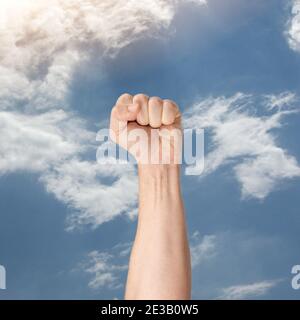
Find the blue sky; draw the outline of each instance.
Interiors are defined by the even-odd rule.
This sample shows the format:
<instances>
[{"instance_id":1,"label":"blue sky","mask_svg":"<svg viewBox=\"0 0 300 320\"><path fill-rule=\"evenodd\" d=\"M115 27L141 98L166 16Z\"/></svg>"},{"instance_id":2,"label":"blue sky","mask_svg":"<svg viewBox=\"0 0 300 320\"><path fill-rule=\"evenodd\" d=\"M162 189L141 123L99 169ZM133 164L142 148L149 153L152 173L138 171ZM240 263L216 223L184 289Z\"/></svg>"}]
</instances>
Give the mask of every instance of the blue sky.
<instances>
[{"instance_id":1,"label":"blue sky","mask_svg":"<svg viewBox=\"0 0 300 320\"><path fill-rule=\"evenodd\" d=\"M208 0L206 5L196 1L133 1L124 8L122 0L116 1L114 6L104 7L91 1L88 9L82 8L81 1L39 2L24 0L16 5L3 5L8 16L11 12L18 14L19 22L6 21L8 28L0 29L4 33L0 68L0 262L7 270L7 290L0 290L0 299L122 299L129 251L135 233L136 175L132 168L103 168L96 165L96 132L107 125L110 110L118 96L124 92L143 93L174 99L181 107L187 126L206 128L206 172L200 176L183 175L183 189L193 260L193 299L213 299L217 298L300 299L300 292L291 288L291 268L299 263L300 222L299 205L300 151L299 147L300 45L299 27L300 11L298 1L284 1ZM36 19L28 20L28 14L36 12Z\"/></svg>"}]
</instances>

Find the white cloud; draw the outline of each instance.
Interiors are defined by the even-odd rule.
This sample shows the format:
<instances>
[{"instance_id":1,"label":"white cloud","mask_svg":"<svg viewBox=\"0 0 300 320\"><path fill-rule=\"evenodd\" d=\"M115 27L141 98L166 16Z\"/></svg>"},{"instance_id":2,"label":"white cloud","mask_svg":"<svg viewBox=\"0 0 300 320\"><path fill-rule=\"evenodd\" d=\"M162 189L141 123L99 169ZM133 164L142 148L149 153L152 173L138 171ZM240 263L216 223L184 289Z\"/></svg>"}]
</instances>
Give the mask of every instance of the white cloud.
<instances>
[{"instance_id":1,"label":"white cloud","mask_svg":"<svg viewBox=\"0 0 300 320\"><path fill-rule=\"evenodd\" d=\"M88 145L88 141L94 136L84 128L84 122L72 115L62 110L58 110L36 115L4 111L0 113L0 175L8 172L12 172L18 170L24 170L36 172L40 172L49 168L55 164L67 159L75 154L85 151ZM83 140L86 144L82 144Z\"/></svg>"},{"instance_id":2,"label":"white cloud","mask_svg":"<svg viewBox=\"0 0 300 320\"><path fill-rule=\"evenodd\" d=\"M236 165L234 169L236 176L242 187L242 193L244 197L253 197L261 199L265 198L270 192L279 187L279 183L283 180L300 176L300 169L298 164L294 157L290 156L282 149L275 147L262 154L253 159L245 160L242 164Z\"/></svg>"},{"instance_id":3,"label":"white cloud","mask_svg":"<svg viewBox=\"0 0 300 320\"><path fill-rule=\"evenodd\" d=\"M206 2L202 0L105 0L101 1L91 0L12 0L1 2L0 23L0 135L0 174L21 170L39 172L47 190L69 206L76 209L77 214L72 215L71 226L75 223L89 223L97 225L111 219L126 210L133 216L135 212L135 182L133 174L128 171L102 169L93 161L83 161L84 152L95 140L95 134L87 130L88 124L83 122L78 115L73 114L68 99L70 86L74 78L74 71L88 59L90 51L96 52L99 59L108 55L114 58L122 48L144 36L157 37L169 27L179 6L187 2L192 2L202 5ZM110 185L102 182L102 178L107 176L108 171L113 174L115 181Z\"/></svg>"},{"instance_id":4,"label":"white cloud","mask_svg":"<svg viewBox=\"0 0 300 320\"><path fill-rule=\"evenodd\" d=\"M118 288L123 285L119 280L118 273L128 269L126 265L116 265L111 263L113 256L107 253L103 253L96 251L94 251L88 254L89 261L86 266L85 272L92 275L92 279L88 284L90 288L94 289L98 289L102 287L106 287L112 289Z\"/></svg>"},{"instance_id":5,"label":"white cloud","mask_svg":"<svg viewBox=\"0 0 300 320\"><path fill-rule=\"evenodd\" d=\"M286 32L288 42L290 46L293 50L298 51L300 52L300 0L292 0L291 3L291 16L288 22L288 28Z\"/></svg>"},{"instance_id":6,"label":"white cloud","mask_svg":"<svg viewBox=\"0 0 300 320\"><path fill-rule=\"evenodd\" d=\"M215 256L217 252L216 247L217 241L217 237L214 235L205 235L202 239L200 236L198 232L195 232L191 238L191 243L190 247L192 266L195 267L208 260Z\"/></svg>"},{"instance_id":7,"label":"white cloud","mask_svg":"<svg viewBox=\"0 0 300 320\"><path fill-rule=\"evenodd\" d=\"M90 224L95 227L104 222L108 221L125 212L129 214L136 209L136 197L137 181L132 165L111 165L98 164L94 161L86 161L80 160L88 150L96 154L95 145L91 142L95 141L95 134L85 129L86 123L71 113L61 110L55 110L33 115L18 112L6 111L0 112L0 175L21 170L38 173L47 191L53 193L57 199L65 203L74 210L67 225L71 229L81 224Z\"/></svg>"},{"instance_id":8,"label":"white cloud","mask_svg":"<svg viewBox=\"0 0 300 320\"><path fill-rule=\"evenodd\" d=\"M39 172L47 190L76 211L70 220L73 227L75 223L87 223L98 225L115 217L126 210L131 218L136 215L136 196L134 176L131 171L115 171L113 184L107 184L102 181L108 171L102 170L94 161L82 161L85 151L93 144L95 135L87 129L88 125L77 115L73 114L68 101L68 95L76 67L88 59L90 50L97 50L99 59L105 55L115 56L122 48L144 36L159 36L160 32L168 29L180 5L190 1L202 5L206 2L199 0L120 0L114 1L76 0L27 0L19 1L12 0L3 3L0 20L0 60L0 135L0 174L21 170ZM197 113L200 121L206 120L215 133L215 150L209 154L209 167L207 172L212 172L225 162L241 156L254 158L235 166L235 172L242 185L244 196L250 195L261 198L268 194L281 179L299 175L299 169L295 159L276 146L272 135L260 127L268 122L270 129L279 125L279 120L286 112L281 110L288 102L289 96L283 96L279 99L269 97L270 108L280 110L265 122L261 118L247 116L245 112L231 111L231 107L238 101L244 100L244 95L230 99L213 99L204 101L200 106L208 106L204 117ZM257 171L257 161L263 165L271 157L277 159L268 171ZM231 136L222 135L227 126L234 131L236 140L230 141ZM251 134L241 129L244 121L248 126L249 131L260 136L256 139L252 139ZM246 136L250 144L242 148L240 143ZM271 146L270 150L262 150L264 144ZM124 190L130 190L130 194L125 197ZM112 199L112 193L115 199L108 202L105 197ZM257 185L257 175L262 182ZM278 165L284 169L278 171ZM261 144L256 145L262 137ZM191 116L188 121L193 122Z\"/></svg>"},{"instance_id":9,"label":"white cloud","mask_svg":"<svg viewBox=\"0 0 300 320\"><path fill-rule=\"evenodd\" d=\"M86 261L79 265L79 270L83 271L91 276L91 279L88 284L90 288L96 290L102 288L113 289L117 289L124 286L124 281L121 281L121 276L127 271L128 267L127 263L132 243L123 243L115 246L111 249L109 253L105 251L101 252L97 251L93 251L88 254ZM121 262L126 259L126 264Z\"/></svg>"},{"instance_id":10,"label":"white cloud","mask_svg":"<svg viewBox=\"0 0 300 320\"><path fill-rule=\"evenodd\" d=\"M207 3L203 0L117 0L113 1L107 0L100 1L94 0L23 0L23 5L20 9L19 1L14 1L15 5L11 5L3 8L1 18L3 22L1 30L1 46L0 51L1 65L25 73L28 77L39 76L41 65L51 66L55 65L64 68L69 60L80 62L85 55L86 49L97 46L100 56L109 53L114 54L124 47L142 36L148 35L154 36L162 30L169 27L180 4L191 2L201 5ZM80 56L72 59L68 55L68 61L61 62L54 60L65 53L69 54L80 52ZM6 4L1 3L1 7Z\"/></svg>"},{"instance_id":11,"label":"white cloud","mask_svg":"<svg viewBox=\"0 0 300 320\"><path fill-rule=\"evenodd\" d=\"M271 267L279 264L284 259L283 255L288 254L284 251L287 244L281 237L277 236L264 235L259 233L243 230L235 231L229 230L212 234L215 239L213 253L209 258L202 262L200 267L193 268L193 297L196 299L227 299L237 297L239 292L245 295L240 299L254 298L259 288L268 287L271 283L278 284L285 280ZM192 240L190 245L193 246ZM281 251L280 255L276 254Z\"/></svg>"},{"instance_id":12,"label":"white cloud","mask_svg":"<svg viewBox=\"0 0 300 320\"><path fill-rule=\"evenodd\" d=\"M109 164L107 165L73 159L57 166L42 175L41 180L45 184L47 191L52 193L60 200L75 210L69 219L69 230L81 224L89 224L95 227L114 218L122 213L129 212L135 208L137 197L137 182L134 168L130 165L124 165L120 166Z\"/></svg>"},{"instance_id":13,"label":"white cloud","mask_svg":"<svg viewBox=\"0 0 300 320\"><path fill-rule=\"evenodd\" d=\"M218 298L218 299L227 300L233 300L254 299L258 297L263 296L266 294L280 282L280 280L268 280L270 281L266 281L258 282L250 284L233 286L222 289L222 293Z\"/></svg>"},{"instance_id":14,"label":"white cloud","mask_svg":"<svg viewBox=\"0 0 300 320\"><path fill-rule=\"evenodd\" d=\"M79 269L91 275L91 279L89 282L89 287L93 289L97 289L105 287L111 289L115 289L124 286L124 281L121 281L121 277L128 268L128 258L133 244L131 241L126 243L120 243L111 248L109 251L93 251L89 253L85 262L81 264ZM206 235L201 238L199 232L195 232L190 239L191 247L190 245L192 264L193 268L213 258L217 253L217 237L214 235Z\"/></svg>"},{"instance_id":15,"label":"white cloud","mask_svg":"<svg viewBox=\"0 0 300 320\"><path fill-rule=\"evenodd\" d=\"M285 150L278 146L275 135L272 130L281 128L283 117L300 111L294 107L297 100L293 94L286 93L275 96L256 97L239 93L230 98L221 97L207 99L195 104L185 115L185 125L189 127L197 127L206 128L206 134L212 137L211 148L206 155L204 176L225 165L232 164L236 179L240 182L243 197L252 197L262 199L275 189L283 180L300 176L300 168L296 159ZM188 167L186 173L197 172L197 167Z\"/></svg>"},{"instance_id":16,"label":"white cloud","mask_svg":"<svg viewBox=\"0 0 300 320\"><path fill-rule=\"evenodd\" d=\"M299 101L299 100L296 94L292 92L284 92L277 95L274 94L270 95L265 95L266 101L266 105L267 109L271 110L276 109L282 110L284 108L288 108L291 106L295 106L295 103Z\"/></svg>"}]
</instances>

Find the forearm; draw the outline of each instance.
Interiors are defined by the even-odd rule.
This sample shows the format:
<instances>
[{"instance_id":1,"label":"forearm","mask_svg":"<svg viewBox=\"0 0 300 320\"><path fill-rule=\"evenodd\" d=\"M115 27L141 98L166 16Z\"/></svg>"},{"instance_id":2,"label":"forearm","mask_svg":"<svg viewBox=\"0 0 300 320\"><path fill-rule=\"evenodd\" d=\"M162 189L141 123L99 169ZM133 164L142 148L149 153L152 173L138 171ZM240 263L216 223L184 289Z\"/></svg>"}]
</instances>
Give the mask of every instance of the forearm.
<instances>
[{"instance_id":1,"label":"forearm","mask_svg":"<svg viewBox=\"0 0 300 320\"><path fill-rule=\"evenodd\" d=\"M188 244L184 211L180 188L180 171L179 166L173 165L139 165L139 213L137 231L131 255L125 297L127 299L189 299L191 283L190 258L189 248Z\"/></svg>"}]
</instances>

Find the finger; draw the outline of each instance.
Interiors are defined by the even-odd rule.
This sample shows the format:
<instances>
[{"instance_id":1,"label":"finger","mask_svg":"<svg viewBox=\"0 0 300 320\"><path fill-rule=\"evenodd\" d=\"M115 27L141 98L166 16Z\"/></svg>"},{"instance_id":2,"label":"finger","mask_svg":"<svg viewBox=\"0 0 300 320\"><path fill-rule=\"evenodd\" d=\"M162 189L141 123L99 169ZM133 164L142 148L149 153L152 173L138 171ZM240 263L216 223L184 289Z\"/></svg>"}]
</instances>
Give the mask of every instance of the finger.
<instances>
[{"instance_id":1,"label":"finger","mask_svg":"<svg viewBox=\"0 0 300 320\"><path fill-rule=\"evenodd\" d=\"M134 103L138 103L140 106L140 111L137 116L137 122L141 125L145 126L149 125L148 106L149 97L143 94L138 94L133 97L133 101Z\"/></svg>"},{"instance_id":2,"label":"finger","mask_svg":"<svg viewBox=\"0 0 300 320\"><path fill-rule=\"evenodd\" d=\"M162 122L163 125L170 125L174 123L176 118L180 116L180 114L179 109L176 103L171 100L164 100L163 103Z\"/></svg>"},{"instance_id":3,"label":"finger","mask_svg":"<svg viewBox=\"0 0 300 320\"><path fill-rule=\"evenodd\" d=\"M127 121L125 122L132 121L136 121L140 108L139 104L135 103L131 103L126 105L118 104L113 108L112 114L114 118L120 121Z\"/></svg>"},{"instance_id":4,"label":"finger","mask_svg":"<svg viewBox=\"0 0 300 320\"><path fill-rule=\"evenodd\" d=\"M133 102L133 96L127 93L125 93L121 95L117 100L116 105L122 104L126 105L134 103Z\"/></svg>"},{"instance_id":5,"label":"finger","mask_svg":"<svg viewBox=\"0 0 300 320\"><path fill-rule=\"evenodd\" d=\"M136 119L139 107L135 104L133 102L133 96L127 93L123 93L117 100L116 104L113 109L112 112L112 118L116 120L117 122L120 121L124 122L131 121L135 121Z\"/></svg>"},{"instance_id":6,"label":"finger","mask_svg":"<svg viewBox=\"0 0 300 320\"><path fill-rule=\"evenodd\" d=\"M149 119L149 123L152 128L158 128L161 126L162 122L161 122L163 106L163 100L158 97L151 97L149 100L148 107Z\"/></svg>"}]
</instances>

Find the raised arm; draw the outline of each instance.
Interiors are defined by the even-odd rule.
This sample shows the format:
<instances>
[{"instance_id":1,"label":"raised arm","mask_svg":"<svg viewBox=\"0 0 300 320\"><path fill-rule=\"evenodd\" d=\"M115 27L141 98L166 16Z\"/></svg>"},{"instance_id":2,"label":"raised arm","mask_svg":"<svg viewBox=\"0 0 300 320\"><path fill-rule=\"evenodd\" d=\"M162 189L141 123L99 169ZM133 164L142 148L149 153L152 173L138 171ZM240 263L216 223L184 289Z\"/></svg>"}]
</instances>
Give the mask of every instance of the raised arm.
<instances>
[{"instance_id":1,"label":"raised arm","mask_svg":"<svg viewBox=\"0 0 300 320\"><path fill-rule=\"evenodd\" d=\"M125 299L190 299L191 277L190 256L185 219L184 209L180 187L180 166L177 162L181 141L161 137L159 141L159 164L152 164L150 157L152 143L148 139L148 146L141 144L139 146L149 148L147 161L141 161L137 155L139 182L139 209L137 230L131 254L125 295ZM133 97L129 95L123 95L119 99L112 113L111 127L117 133L114 137L116 142L122 144L125 138L122 134L127 122L126 133L127 137L131 130L138 129L146 129L147 137L151 137L151 129L167 129L171 132L180 129L180 115L177 105L169 100L162 100L158 98L149 98L143 95ZM164 149L163 139L167 139L170 146L167 152L170 152L169 163L161 160ZM130 152L131 142L127 146ZM177 138L181 135L176 134Z\"/></svg>"},{"instance_id":2,"label":"raised arm","mask_svg":"<svg viewBox=\"0 0 300 320\"><path fill-rule=\"evenodd\" d=\"M139 210L138 225L135 239L131 254L125 298L128 299L189 299L191 286L190 258L186 230L185 218L182 199L180 189L180 170L178 166L162 165L141 165L139 168Z\"/></svg>"}]
</instances>

